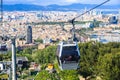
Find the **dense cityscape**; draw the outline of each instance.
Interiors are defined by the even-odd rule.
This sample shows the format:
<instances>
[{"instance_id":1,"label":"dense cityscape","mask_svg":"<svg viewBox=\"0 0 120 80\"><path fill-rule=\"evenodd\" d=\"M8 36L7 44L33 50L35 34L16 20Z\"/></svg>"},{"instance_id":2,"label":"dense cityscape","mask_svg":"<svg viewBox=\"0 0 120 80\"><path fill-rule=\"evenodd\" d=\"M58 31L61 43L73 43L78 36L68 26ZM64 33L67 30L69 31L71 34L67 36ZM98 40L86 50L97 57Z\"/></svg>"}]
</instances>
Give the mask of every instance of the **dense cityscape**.
<instances>
[{"instance_id":1,"label":"dense cityscape","mask_svg":"<svg viewBox=\"0 0 120 80\"><path fill-rule=\"evenodd\" d=\"M4 11L3 14L0 19L1 19L0 34L0 80L14 80L13 75L13 74L17 76L15 80L119 80L120 72L120 64L119 66L120 58L120 9L95 9L86 13L87 14L81 15L81 14L89 10L88 8L85 8L78 11ZM77 17L74 22L75 30L75 35L76 35L80 53L80 58L79 65L80 67L76 70L66 70L61 71L59 68L59 62L57 62L56 55L58 43L62 41L67 41L73 37L73 31L72 33L73 26L74 25L70 23L70 20L75 19L73 18ZM14 52L13 47L15 47L15 52L14 56L16 56L15 61L15 74L13 73L14 69L12 67L14 66L12 61L13 59L13 53L11 52ZM15 40L15 45L12 41L14 36ZM113 13L116 12L118 13ZM110 73L111 70L111 75Z\"/></svg>"}]
</instances>

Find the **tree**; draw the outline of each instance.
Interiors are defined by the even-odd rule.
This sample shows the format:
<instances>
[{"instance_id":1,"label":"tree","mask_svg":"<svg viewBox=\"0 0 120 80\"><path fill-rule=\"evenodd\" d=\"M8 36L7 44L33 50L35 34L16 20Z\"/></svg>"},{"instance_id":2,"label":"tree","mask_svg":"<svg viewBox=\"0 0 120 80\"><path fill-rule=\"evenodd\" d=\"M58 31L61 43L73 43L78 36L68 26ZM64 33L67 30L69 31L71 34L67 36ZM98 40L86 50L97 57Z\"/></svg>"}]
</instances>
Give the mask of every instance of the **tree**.
<instances>
[{"instance_id":1,"label":"tree","mask_svg":"<svg viewBox=\"0 0 120 80\"><path fill-rule=\"evenodd\" d=\"M39 73L35 78L35 80L42 80L40 79L45 80L60 80L59 77L60 76L56 73L50 73L47 71L44 70L40 72Z\"/></svg>"},{"instance_id":2,"label":"tree","mask_svg":"<svg viewBox=\"0 0 120 80\"><path fill-rule=\"evenodd\" d=\"M78 73L77 75L77 71L73 70L63 70L65 71L60 71L60 73L59 74L61 79L64 80L79 80Z\"/></svg>"},{"instance_id":3,"label":"tree","mask_svg":"<svg viewBox=\"0 0 120 80\"><path fill-rule=\"evenodd\" d=\"M39 63L41 64L48 63L53 63L56 57L56 46L48 46L48 47L42 50L38 50L33 54L34 56L34 60Z\"/></svg>"},{"instance_id":4,"label":"tree","mask_svg":"<svg viewBox=\"0 0 120 80\"><path fill-rule=\"evenodd\" d=\"M99 45L98 43L88 42L87 43L83 43L79 45L80 49L80 57L81 55L80 62L80 67L79 72L84 78L88 78L86 77L90 76L94 75L94 68L97 62L98 55L99 55L98 51Z\"/></svg>"},{"instance_id":5,"label":"tree","mask_svg":"<svg viewBox=\"0 0 120 80\"><path fill-rule=\"evenodd\" d=\"M119 61L118 52L120 52L120 43L114 43L116 42L112 43L105 44L99 43L88 42L86 43L81 43L79 44L80 52L80 57L81 55L80 62L80 66L79 73L85 78L94 76L95 77L99 76L103 79L110 80L108 79L117 80L119 77L118 76L120 73L119 74L120 67L118 63ZM116 65L114 66L113 67L113 62ZM114 76L113 78L112 76L113 74ZM116 76L118 77L115 78L115 76ZM116 55L118 56L115 56Z\"/></svg>"},{"instance_id":6,"label":"tree","mask_svg":"<svg viewBox=\"0 0 120 80\"><path fill-rule=\"evenodd\" d=\"M32 54L32 48L25 48L22 53L23 54Z\"/></svg>"},{"instance_id":7,"label":"tree","mask_svg":"<svg viewBox=\"0 0 120 80\"><path fill-rule=\"evenodd\" d=\"M120 53L115 53L117 54L112 55L114 54L106 54L103 56L99 57L99 60L97 66L96 70L97 68L96 73L98 77L99 75L102 79L109 80L119 80L120 79L119 75L120 77L120 63L119 65L120 61Z\"/></svg>"},{"instance_id":8,"label":"tree","mask_svg":"<svg viewBox=\"0 0 120 80\"><path fill-rule=\"evenodd\" d=\"M43 43L43 40L39 38L36 40L34 41L36 42Z\"/></svg>"}]
</instances>

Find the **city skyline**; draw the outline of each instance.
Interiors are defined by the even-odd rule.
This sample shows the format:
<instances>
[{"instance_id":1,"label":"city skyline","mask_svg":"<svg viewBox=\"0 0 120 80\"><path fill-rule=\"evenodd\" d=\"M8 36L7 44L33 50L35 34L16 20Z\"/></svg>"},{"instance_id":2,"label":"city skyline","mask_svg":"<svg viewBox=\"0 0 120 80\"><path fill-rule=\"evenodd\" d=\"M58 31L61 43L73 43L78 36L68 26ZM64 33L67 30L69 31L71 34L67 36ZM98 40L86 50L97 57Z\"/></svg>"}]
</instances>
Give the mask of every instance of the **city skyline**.
<instances>
[{"instance_id":1,"label":"city skyline","mask_svg":"<svg viewBox=\"0 0 120 80\"><path fill-rule=\"evenodd\" d=\"M75 3L89 4L98 4L103 2L106 0L98 0L100 1L92 0L58 0L60 1L52 0L43 0L45 1L41 0L23 0L25 1L21 0L4 0L4 4L31 4L40 5L44 5L44 6L53 4L62 5L67 5ZM104 5L120 5L120 4L119 0L111 0L106 4Z\"/></svg>"}]
</instances>

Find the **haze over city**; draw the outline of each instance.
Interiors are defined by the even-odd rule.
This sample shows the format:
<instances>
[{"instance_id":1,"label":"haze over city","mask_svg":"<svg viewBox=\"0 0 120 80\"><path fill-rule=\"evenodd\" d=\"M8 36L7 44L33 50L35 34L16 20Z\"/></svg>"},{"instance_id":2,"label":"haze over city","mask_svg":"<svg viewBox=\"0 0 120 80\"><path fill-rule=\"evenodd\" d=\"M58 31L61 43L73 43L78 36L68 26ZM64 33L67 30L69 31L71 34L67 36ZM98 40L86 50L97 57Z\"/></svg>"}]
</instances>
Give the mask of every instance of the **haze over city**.
<instances>
[{"instance_id":1,"label":"haze over city","mask_svg":"<svg viewBox=\"0 0 120 80\"><path fill-rule=\"evenodd\" d=\"M66 5L76 3L89 4L98 4L106 0L57 0L59 1L53 0L4 0L4 4L30 4L43 5L48 5L55 4L62 5ZM120 1L118 0L111 0L106 4L104 5L120 5Z\"/></svg>"}]
</instances>

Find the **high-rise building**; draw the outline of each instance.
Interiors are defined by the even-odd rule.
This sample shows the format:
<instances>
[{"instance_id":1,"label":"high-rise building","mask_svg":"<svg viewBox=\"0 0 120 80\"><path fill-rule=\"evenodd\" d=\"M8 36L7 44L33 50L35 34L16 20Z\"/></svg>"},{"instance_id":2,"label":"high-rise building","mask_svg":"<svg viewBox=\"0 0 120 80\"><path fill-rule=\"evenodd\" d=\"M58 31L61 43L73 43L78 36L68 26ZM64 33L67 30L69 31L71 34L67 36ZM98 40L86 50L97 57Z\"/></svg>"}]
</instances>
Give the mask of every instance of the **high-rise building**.
<instances>
[{"instance_id":1,"label":"high-rise building","mask_svg":"<svg viewBox=\"0 0 120 80\"><path fill-rule=\"evenodd\" d=\"M26 42L27 44L32 43L32 27L31 26L27 26L26 37Z\"/></svg>"},{"instance_id":2,"label":"high-rise building","mask_svg":"<svg viewBox=\"0 0 120 80\"><path fill-rule=\"evenodd\" d=\"M109 23L112 24L117 24L118 22L118 20L116 16L113 16L109 18Z\"/></svg>"}]
</instances>

